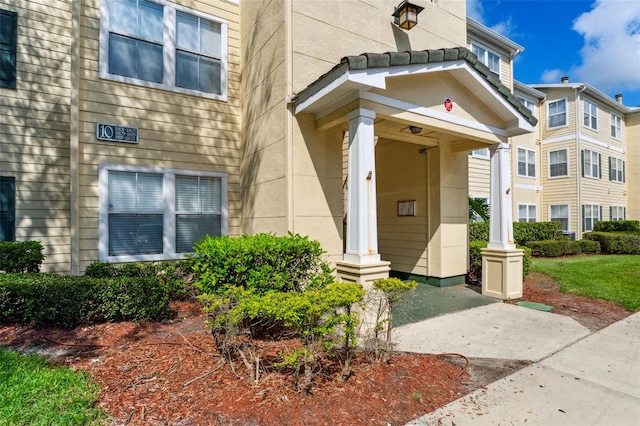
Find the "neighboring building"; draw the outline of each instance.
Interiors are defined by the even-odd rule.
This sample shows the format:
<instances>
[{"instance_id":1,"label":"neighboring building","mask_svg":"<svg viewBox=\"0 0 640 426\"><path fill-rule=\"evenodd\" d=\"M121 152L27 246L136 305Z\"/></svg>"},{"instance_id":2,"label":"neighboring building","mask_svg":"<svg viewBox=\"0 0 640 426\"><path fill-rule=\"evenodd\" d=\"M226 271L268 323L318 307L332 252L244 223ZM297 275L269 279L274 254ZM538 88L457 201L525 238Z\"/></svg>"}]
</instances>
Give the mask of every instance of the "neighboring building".
<instances>
[{"instance_id":1,"label":"neighboring building","mask_svg":"<svg viewBox=\"0 0 640 426\"><path fill-rule=\"evenodd\" d=\"M462 283L467 269L468 193L485 194L492 207L491 266L487 276L519 277L509 270L522 255L514 249L510 227L512 205L528 220L545 220L543 168L538 140L558 137L546 133L537 137L537 116L546 124L547 114L537 103L550 101L551 92L513 83L513 57L523 48L466 19L465 2L414 0L424 10L412 31L402 30L391 21L398 0L367 3L345 0L331 8L322 0L172 0L0 0L0 230L2 239L39 240L45 247L45 270L77 274L97 259L116 262L181 259L204 234L223 235L263 232L304 234L320 241L343 280L366 282L389 273L420 275L439 285ZM513 176L517 196L511 202L510 160L523 169ZM629 110L610 107L624 118L623 131L631 134ZM490 150L490 159L477 163L469 150L483 156ZM514 292L498 289L493 293L513 297ZM483 182L467 178L476 169ZM533 104L522 105L517 95Z\"/></svg>"},{"instance_id":2,"label":"neighboring building","mask_svg":"<svg viewBox=\"0 0 640 426\"><path fill-rule=\"evenodd\" d=\"M511 159L514 221L556 221L561 223L563 232L576 238L581 238L583 233L592 230L594 222L598 220L640 219L640 179L638 175L640 146L639 132L640 109L622 106L622 94L615 101L586 83L569 83L568 78L557 84L524 84L513 80L514 95L539 119L535 132L511 138ZM512 60L523 48L513 44L500 35L468 18L469 47L482 46L480 57L484 51L486 58L502 65L494 68L511 77ZM470 151L469 184L469 197L489 199L489 150Z\"/></svg>"}]
</instances>

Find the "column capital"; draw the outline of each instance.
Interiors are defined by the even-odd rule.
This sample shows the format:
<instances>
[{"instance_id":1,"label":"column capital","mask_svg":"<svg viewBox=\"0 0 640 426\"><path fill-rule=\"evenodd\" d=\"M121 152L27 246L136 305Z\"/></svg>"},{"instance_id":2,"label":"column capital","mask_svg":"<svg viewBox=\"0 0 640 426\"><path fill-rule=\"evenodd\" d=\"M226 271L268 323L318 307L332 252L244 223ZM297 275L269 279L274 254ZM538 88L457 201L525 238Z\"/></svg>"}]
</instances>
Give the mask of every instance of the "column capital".
<instances>
[{"instance_id":1,"label":"column capital","mask_svg":"<svg viewBox=\"0 0 640 426\"><path fill-rule=\"evenodd\" d=\"M375 111L363 108L358 108L348 113L346 117L350 121L356 118L361 117L369 118L371 119L375 119L376 115Z\"/></svg>"}]
</instances>

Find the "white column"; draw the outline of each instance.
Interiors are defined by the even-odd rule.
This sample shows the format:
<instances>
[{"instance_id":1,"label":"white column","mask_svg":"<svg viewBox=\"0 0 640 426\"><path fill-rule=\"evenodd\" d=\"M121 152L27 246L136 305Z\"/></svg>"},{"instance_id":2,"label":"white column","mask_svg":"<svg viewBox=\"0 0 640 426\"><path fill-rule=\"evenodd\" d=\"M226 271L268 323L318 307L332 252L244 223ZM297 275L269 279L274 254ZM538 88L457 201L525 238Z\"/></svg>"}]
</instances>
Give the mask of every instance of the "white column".
<instances>
[{"instance_id":1,"label":"white column","mask_svg":"<svg viewBox=\"0 0 640 426\"><path fill-rule=\"evenodd\" d=\"M488 249L509 250L515 248L513 233L513 225L511 183L510 152L510 146L506 143L500 143L491 147L490 148L491 157L490 162L490 231Z\"/></svg>"},{"instance_id":2,"label":"white column","mask_svg":"<svg viewBox=\"0 0 640 426\"><path fill-rule=\"evenodd\" d=\"M374 125L375 112L364 109L358 109L346 115L349 122L349 129L347 209L346 251L343 261L355 264L367 264L380 262L380 256L378 252L376 197L376 181L375 158Z\"/></svg>"}]
</instances>

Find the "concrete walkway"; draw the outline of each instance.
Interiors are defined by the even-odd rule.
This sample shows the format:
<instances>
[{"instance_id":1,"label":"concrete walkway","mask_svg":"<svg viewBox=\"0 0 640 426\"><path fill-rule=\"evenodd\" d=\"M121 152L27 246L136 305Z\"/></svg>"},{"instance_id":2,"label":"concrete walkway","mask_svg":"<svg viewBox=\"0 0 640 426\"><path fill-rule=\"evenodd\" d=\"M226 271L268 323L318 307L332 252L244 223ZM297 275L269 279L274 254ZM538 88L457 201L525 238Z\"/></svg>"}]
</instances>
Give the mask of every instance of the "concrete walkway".
<instances>
[{"instance_id":1,"label":"concrete walkway","mask_svg":"<svg viewBox=\"0 0 640 426\"><path fill-rule=\"evenodd\" d=\"M430 319L398 328L396 338L396 350L425 353L457 352L472 357L530 360L533 364L449 404L434 412L413 421L409 425L593 425L640 426L640 312L595 333L591 332L571 318L502 303L497 303Z\"/></svg>"}]
</instances>

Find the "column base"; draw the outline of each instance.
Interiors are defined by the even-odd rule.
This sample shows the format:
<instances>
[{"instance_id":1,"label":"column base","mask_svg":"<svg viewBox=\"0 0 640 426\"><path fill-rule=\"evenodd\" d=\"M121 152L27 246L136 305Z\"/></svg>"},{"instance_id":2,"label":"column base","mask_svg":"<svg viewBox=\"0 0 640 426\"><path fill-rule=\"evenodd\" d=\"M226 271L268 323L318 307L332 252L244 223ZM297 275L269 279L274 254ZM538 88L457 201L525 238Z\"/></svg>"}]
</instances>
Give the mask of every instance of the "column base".
<instances>
[{"instance_id":1,"label":"column base","mask_svg":"<svg viewBox=\"0 0 640 426\"><path fill-rule=\"evenodd\" d=\"M523 297L523 250L517 249L505 250L491 249L487 248L482 250L482 294L488 296L506 300Z\"/></svg>"},{"instance_id":2,"label":"column base","mask_svg":"<svg viewBox=\"0 0 640 426\"><path fill-rule=\"evenodd\" d=\"M358 283L363 285L367 290L375 280L389 277L390 266L390 262L386 261L380 261L373 263L355 263L344 261L338 261L336 264L336 272L340 281L345 282Z\"/></svg>"}]
</instances>

